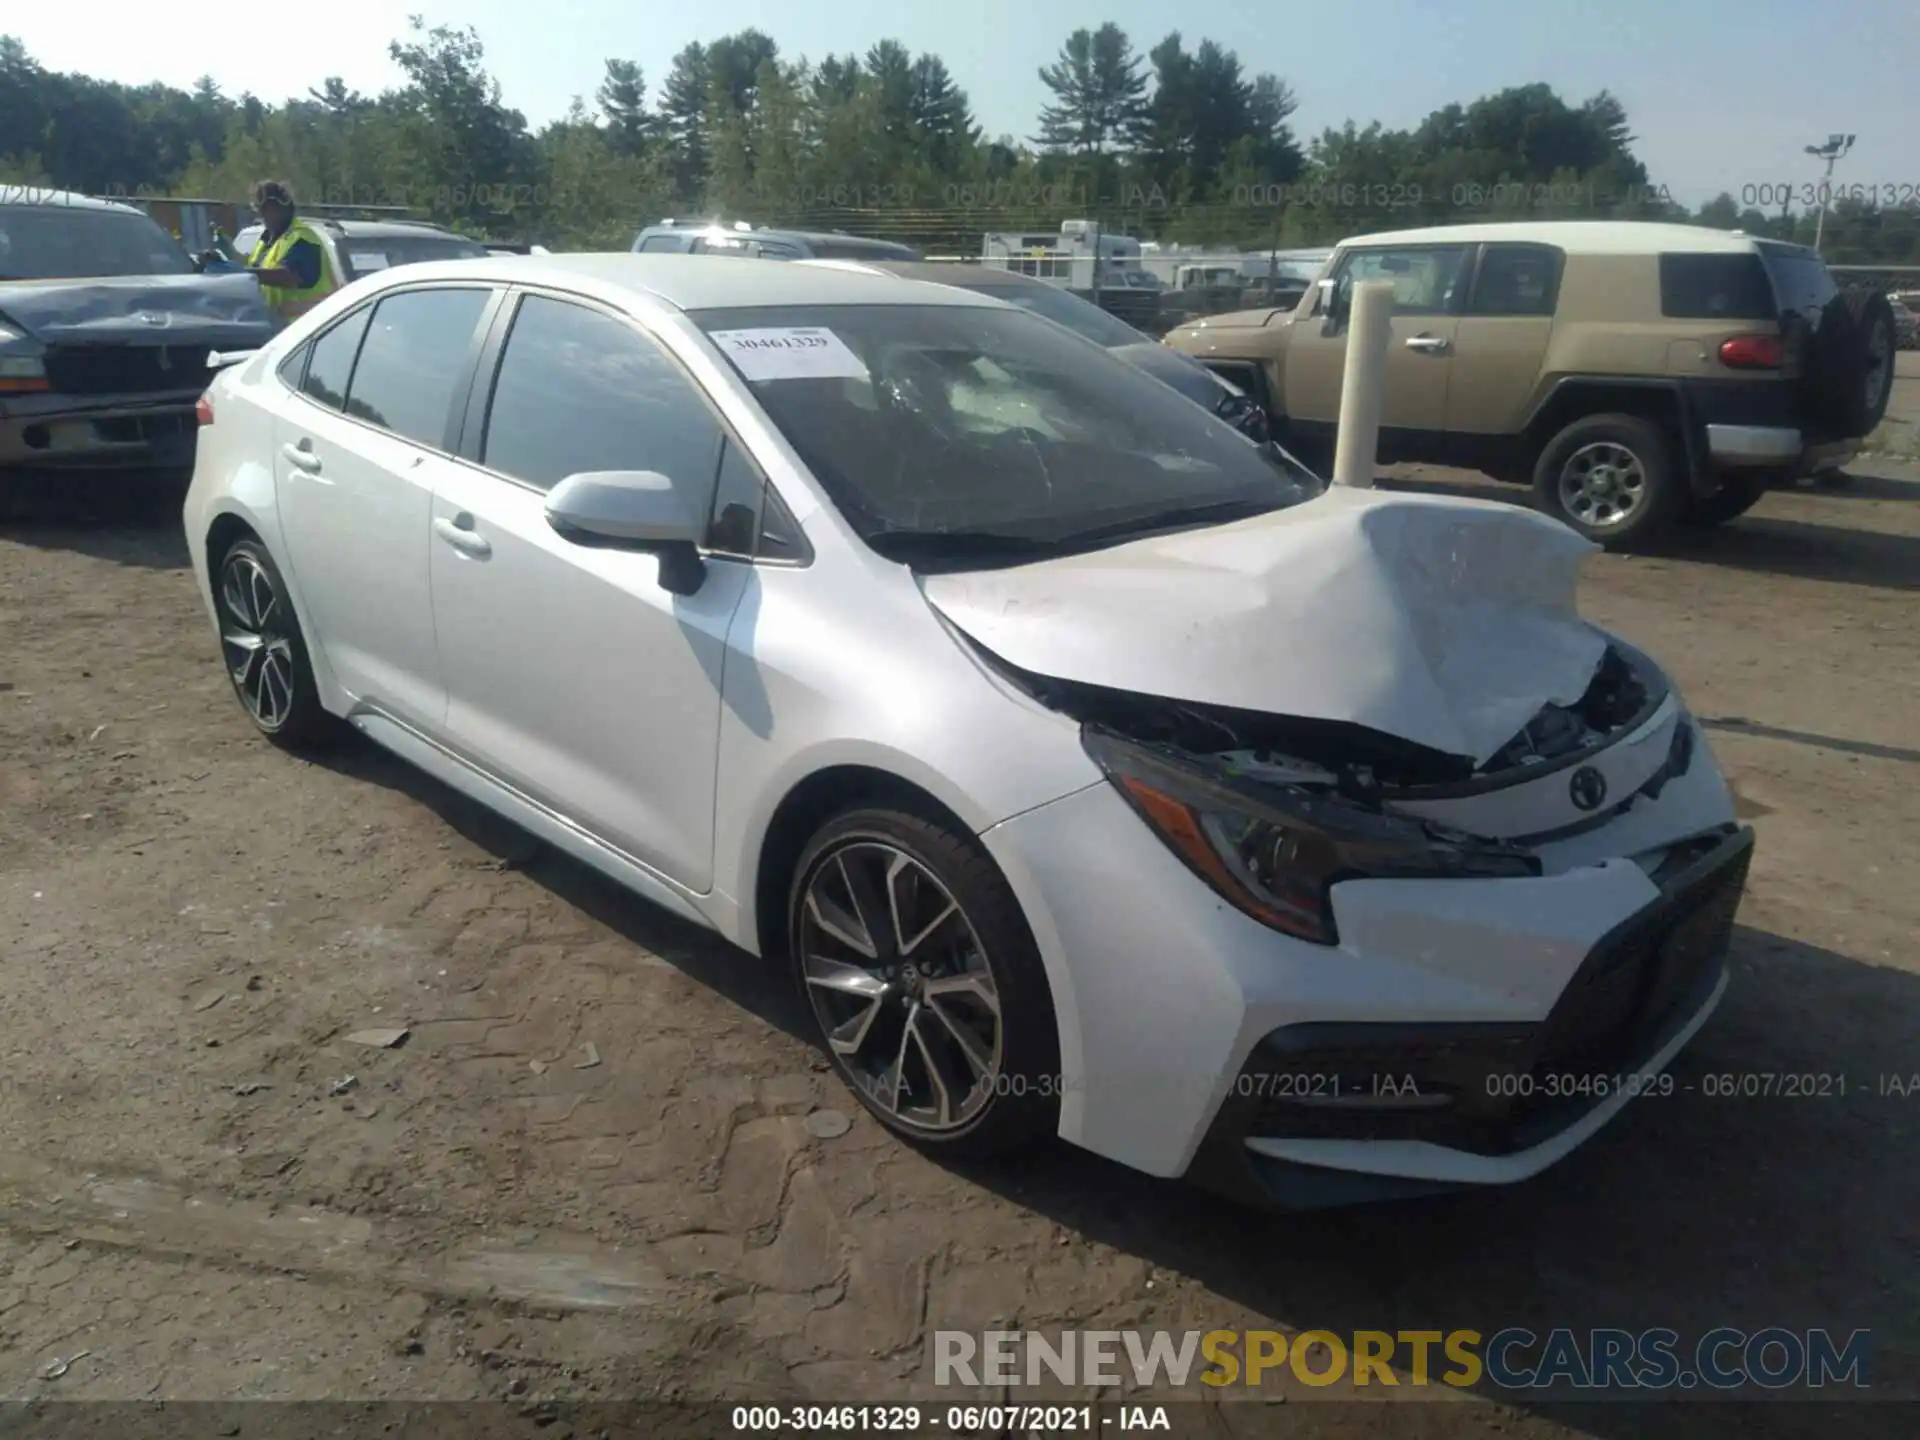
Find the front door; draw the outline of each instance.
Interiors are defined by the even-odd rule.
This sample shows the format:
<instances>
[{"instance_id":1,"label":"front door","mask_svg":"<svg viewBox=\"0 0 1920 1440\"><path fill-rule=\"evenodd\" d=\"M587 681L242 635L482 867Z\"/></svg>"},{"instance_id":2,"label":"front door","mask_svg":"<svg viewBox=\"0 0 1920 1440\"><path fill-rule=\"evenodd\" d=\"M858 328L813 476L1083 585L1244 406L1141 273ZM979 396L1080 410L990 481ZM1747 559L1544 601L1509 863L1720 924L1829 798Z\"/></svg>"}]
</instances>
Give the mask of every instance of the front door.
<instances>
[{"instance_id":1,"label":"front door","mask_svg":"<svg viewBox=\"0 0 1920 1440\"><path fill-rule=\"evenodd\" d=\"M661 586L655 556L564 540L545 520L545 493L568 475L590 471L657 470L684 490L690 513L705 517L711 502L724 429L695 383L663 348L632 321L582 302L531 293L521 299L502 348L482 434L464 464L448 464L433 496L429 570L448 698L447 732L451 742L515 788L691 891L704 892L712 883L714 793L726 633L751 569L717 560L694 595L676 595Z\"/></svg>"},{"instance_id":2,"label":"front door","mask_svg":"<svg viewBox=\"0 0 1920 1440\"><path fill-rule=\"evenodd\" d=\"M310 626L309 640L322 651L337 680L354 697L428 730L438 725L445 706L429 591L427 564L431 498L430 461L445 447L452 401L465 385L464 369L478 324L493 292L483 288L403 290L349 315L314 340L298 398L290 400L278 425L274 461L286 556Z\"/></svg>"},{"instance_id":3,"label":"front door","mask_svg":"<svg viewBox=\"0 0 1920 1440\"><path fill-rule=\"evenodd\" d=\"M1395 286L1395 306L1383 378L1381 459L1414 458L1440 447L1446 423L1447 395L1468 246L1367 247L1346 252L1332 274L1344 313L1356 282L1386 280ZM1316 313L1293 322L1285 357L1285 408L1287 420L1307 434L1333 440L1339 413L1348 334L1344 323L1327 335L1324 316Z\"/></svg>"}]
</instances>

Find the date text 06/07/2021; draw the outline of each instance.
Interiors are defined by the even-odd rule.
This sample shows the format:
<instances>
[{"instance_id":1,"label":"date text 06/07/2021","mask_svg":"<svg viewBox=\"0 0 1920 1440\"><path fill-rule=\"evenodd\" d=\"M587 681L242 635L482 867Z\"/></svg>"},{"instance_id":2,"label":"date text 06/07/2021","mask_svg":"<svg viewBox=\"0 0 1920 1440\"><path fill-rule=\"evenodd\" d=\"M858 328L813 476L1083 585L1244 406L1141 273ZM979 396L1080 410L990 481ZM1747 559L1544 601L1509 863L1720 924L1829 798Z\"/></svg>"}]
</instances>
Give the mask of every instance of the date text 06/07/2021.
<instances>
[{"instance_id":1,"label":"date text 06/07/2021","mask_svg":"<svg viewBox=\"0 0 1920 1440\"><path fill-rule=\"evenodd\" d=\"M894 1435L976 1437L1082 1435L1128 1432L1185 1433L1174 1424L1181 1407L1145 1404L1069 1405L957 1405L939 1406L858 1404L854 1405L749 1405L732 1407L732 1433L785 1436L870 1432ZM1204 1422L1190 1433L1206 1433Z\"/></svg>"}]
</instances>

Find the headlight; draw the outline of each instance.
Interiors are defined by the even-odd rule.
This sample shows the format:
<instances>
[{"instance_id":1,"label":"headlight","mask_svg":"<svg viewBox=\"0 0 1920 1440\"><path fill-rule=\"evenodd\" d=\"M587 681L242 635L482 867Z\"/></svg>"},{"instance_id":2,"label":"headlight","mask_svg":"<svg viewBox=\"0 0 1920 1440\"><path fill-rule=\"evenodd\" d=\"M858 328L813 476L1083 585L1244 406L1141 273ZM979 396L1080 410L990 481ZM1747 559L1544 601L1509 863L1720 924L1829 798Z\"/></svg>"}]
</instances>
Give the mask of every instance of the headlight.
<instances>
[{"instance_id":1,"label":"headlight","mask_svg":"<svg viewBox=\"0 0 1920 1440\"><path fill-rule=\"evenodd\" d=\"M1195 873L1240 910L1282 932L1320 944L1338 943L1329 896L1333 884L1353 878L1508 878L1540 875L1539 860L1523 851L1414 820L1367 809L1330 793L1216 773L1182 757L1090 729L1082 731L1087 751L1143 819Z\"/></svg>"}]
</instances>

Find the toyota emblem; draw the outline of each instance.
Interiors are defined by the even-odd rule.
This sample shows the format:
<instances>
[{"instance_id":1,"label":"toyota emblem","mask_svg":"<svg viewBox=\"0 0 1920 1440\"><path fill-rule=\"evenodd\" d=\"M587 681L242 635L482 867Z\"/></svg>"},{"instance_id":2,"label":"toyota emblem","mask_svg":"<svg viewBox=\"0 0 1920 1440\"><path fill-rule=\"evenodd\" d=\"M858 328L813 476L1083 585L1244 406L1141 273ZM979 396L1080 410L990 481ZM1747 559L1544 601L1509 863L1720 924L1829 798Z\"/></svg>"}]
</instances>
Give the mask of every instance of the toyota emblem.
<instances>
[{"instance_id":1,"label":"toyota emblem","mask_svg":"<svg viewBox=\"0 0 1920 1440\"><path fill-rule=\"evenodd\" d=\"M1573 804L1582 811L1592 811L1602 804L1606 797L1608 788L1604 775L1597 769L1591 766L1583 766L1574 772L1569 783L1569 794Z\"/></svg>"}]
</instances>

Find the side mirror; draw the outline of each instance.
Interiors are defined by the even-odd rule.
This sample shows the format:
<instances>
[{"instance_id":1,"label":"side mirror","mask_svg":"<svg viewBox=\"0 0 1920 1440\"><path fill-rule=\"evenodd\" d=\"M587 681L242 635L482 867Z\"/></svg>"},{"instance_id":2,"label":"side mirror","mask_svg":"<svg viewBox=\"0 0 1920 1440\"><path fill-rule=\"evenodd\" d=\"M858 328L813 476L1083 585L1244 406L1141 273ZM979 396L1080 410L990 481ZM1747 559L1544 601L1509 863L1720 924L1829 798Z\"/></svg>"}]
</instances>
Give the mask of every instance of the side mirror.
<instances>
[{"instance_id":1,"label":"side mirror","mask_svg":"<svg viewBox=\"0 0 1920 1440\"><path fill-rule=\"evenodd\" d=\"M571 474L548 493L545 509L549 524L563 537L576 543L654 553L659 559L660 584L674 594L689 595L697 592L704 580L705 566L697 550L702 529L668 476L653 471L605 471Z\"/></svg>"},{"instance_id":2,"label":"side mirror","mask_svg":"<svg viewBox=\"0 0 1920 1440\"><path fill-rule=\"evenodd\" d=\"M1337 281L1333 279L1321 279L1317 284L1318 297L1315 310L1323 319L1322 334L1329 336L1337 334L1344 322L1345 316L1341 290Z\"/></svg>"}]
</instances>

